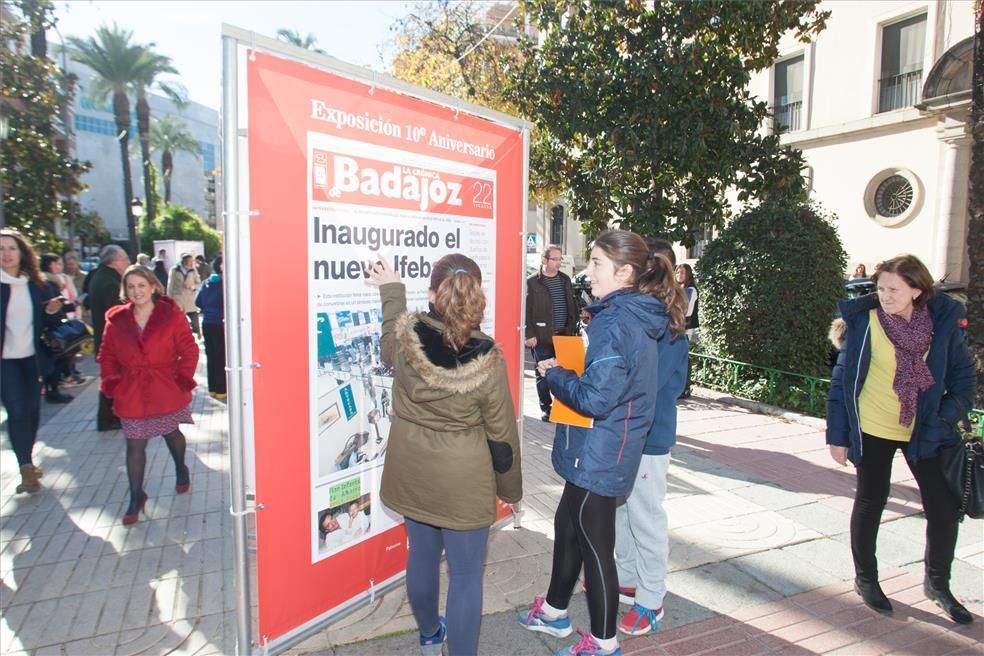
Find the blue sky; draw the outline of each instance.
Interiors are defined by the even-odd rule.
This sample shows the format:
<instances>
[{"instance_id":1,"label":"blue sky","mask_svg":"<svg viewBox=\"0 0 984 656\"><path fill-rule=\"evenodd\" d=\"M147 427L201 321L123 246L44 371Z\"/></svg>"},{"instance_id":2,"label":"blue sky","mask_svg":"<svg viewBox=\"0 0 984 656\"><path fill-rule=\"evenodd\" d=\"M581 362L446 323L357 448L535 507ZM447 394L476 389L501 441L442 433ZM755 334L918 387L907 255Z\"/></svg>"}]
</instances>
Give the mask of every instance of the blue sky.
<instances>
[{"instance_id":1,"label":"blue sky","mask_svg":"<svg viewBox=\"0 0 984 656\"><path fill-rule=\"evenodd\" d=\"M393 34L389 29L396 19L407 14L415 3L400 0L372 1L211 0L73 0L55 3L60 35L87 37L100 25L116 22L122 27L132 30L137 43L155 42L159 52L170 57L193 101L218 109L221 97L221 26L223 22L275 38L277 28L295 29L303 36L311 32L317 39L319 47L333 57L379 71L387 70ZM51 31L49 41L53 45L60 43L59 35Z\"/></svg>"}]
</instances>

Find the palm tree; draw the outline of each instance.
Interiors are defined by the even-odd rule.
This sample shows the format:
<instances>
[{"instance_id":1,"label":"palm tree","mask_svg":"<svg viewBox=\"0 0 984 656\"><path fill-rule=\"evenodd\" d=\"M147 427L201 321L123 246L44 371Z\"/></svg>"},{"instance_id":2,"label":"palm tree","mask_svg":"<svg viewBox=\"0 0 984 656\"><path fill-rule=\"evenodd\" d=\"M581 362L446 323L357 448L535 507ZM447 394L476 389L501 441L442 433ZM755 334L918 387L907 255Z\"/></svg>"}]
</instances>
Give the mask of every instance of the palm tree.
<instances>
[{"instance_id":1,"label":"palm tree","mask_svg":"<svg viewBox=\"0 0 984 656\"><path fill-rule=\"evenodd\" d=\"M186 103L186 94L181 86L156 80L157 76L164 73L178 73L171 63L170 58L153 51L154 43L144 45L144 53L139 62L138 76L133 85L136 96L136 106L137 122L141 153L147 214L145 221L152 222L156 215L150 171L151 164L150 153L150 109L147 93L152 86L164 92L180 107Z\"/></svg>"},{"instance_id":2,"label":"palm tree","mask_svg":"<svg viewBox=\"0 0 984 656\"><path fill-rule=\"evenodd\" d=\"M317 39L311 32L305 37L301 37L299 31L283 28L277 29L277 36L280 40L292 45L311 50L320 54L326 54L324 50L316 47Z\"/></svg>"},{"instance_id":3,"label":"palm tree","mask_svg":"<svg viewBox=\"0 0 984 656\"><path fill-rule=\"evenodd\" d=\"M154 150L161 152L161 170L164 186L164 203L170 203L174 153L181 151L188 152L199 160L198 143L192 136L188 130L187 125L181 118L173 115L166 115L152 123L150 134L150 143Z\"/></svg>"},{"instance_id":4,"label":"palm tree","mask_svg":"<svg viewBox=\"0 0 984 656\"><path fill-rule=\"evenodd\" d=\"M142 46L132 43L132 31L119 29L115 22L111 28L104 26L97 28L95 35L87 38L69 37L68 42L74 59L90 68L96 73L88 94L94 102L101 102L111 95L123 171L124 203L127 221L130 256L134 259L139 249L135 220L131 206L133 194L128 152L130 122L130 102L127 94L140 78L146 51Z\"/></svg>"}]
</instances>

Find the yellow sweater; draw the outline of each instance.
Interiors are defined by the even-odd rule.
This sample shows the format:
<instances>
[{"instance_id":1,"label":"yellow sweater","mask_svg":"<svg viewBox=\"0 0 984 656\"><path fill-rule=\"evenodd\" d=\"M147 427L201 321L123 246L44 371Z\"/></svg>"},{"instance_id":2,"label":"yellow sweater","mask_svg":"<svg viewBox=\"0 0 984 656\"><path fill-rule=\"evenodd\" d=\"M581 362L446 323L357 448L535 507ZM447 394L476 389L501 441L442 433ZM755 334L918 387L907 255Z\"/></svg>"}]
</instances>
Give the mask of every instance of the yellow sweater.
<instances>
[{"instance_id":1,"label":"yellow sweater","mask_svg":"<svg viewBox=\"0 0 984 656\"><path fill-rule=\"evenodd\" d=\"M896 355L894 346L885 332L878 318L876 309L872 309L869 314L871 350L871 361L865 381L859 397L859 409L861 429L864 433L885 439L908 442L913 430L914 422L905 427L899 423L901 403L893 387L896 370Z\"/></svg>"}]
</instances>

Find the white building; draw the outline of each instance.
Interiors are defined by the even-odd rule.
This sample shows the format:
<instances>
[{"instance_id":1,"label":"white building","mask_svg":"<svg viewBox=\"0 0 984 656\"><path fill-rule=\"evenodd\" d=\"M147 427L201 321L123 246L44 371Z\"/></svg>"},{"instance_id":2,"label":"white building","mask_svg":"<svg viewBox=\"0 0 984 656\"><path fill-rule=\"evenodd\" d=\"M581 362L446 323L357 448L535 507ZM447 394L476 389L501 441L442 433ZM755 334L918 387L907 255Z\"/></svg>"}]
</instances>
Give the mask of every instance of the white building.
<instances>
[{"instance_id":1,"label":"white building","mask_svg":"<svg viewBox=\"0 0 984 656\"><path fill-rule=\"evenodd\" d=\"M92 71L79 63L68 59L68 70L79 77L74 106L73 127L78 160L89 160L93 166L81 179L90 186L78 196L82 210L97 210L114 240L127 240L126 208L123 187L119 146L110 97L98 105L93 102L90 94ZM171 185L171 202L188 207L205 220L214 219L217 205L216 195L205 192L208 180L220 164L218 111L191 101L181 109L165 97L149 94L152 120L170 114L178 115L187 124L189 132L198 143L198 159L186 152L174 152L174 165ZM143 172L140 161L135 101L131 96L130 163L134 196L144 202ZM151 157L160 175L160 153L152 152ZM163 197L163 180L159 179L159 190Z\"/></svg>"},{"instance_id":2,"label":"white building","mask_svg":"<svg viewBox=\"0 0 984 656\"><path fill-rule=\"evenodd\" d=\"M862 262L871 273L876 263L901 253L912 253L922 259L936 278L967 282L969 266L966 247L968 179L971 142L969 123L974 10L972 0L868 1L854 0L850 2L825 2L820 7L832 11L825 30L810 44L799 43L789 35L782 40L780 58L773 67L754 76L749 89L756 96L769 99L782 142L803 150L814 199L838 216L837 225L848 256L850 270Z\"/></svg>"}]
</instances>

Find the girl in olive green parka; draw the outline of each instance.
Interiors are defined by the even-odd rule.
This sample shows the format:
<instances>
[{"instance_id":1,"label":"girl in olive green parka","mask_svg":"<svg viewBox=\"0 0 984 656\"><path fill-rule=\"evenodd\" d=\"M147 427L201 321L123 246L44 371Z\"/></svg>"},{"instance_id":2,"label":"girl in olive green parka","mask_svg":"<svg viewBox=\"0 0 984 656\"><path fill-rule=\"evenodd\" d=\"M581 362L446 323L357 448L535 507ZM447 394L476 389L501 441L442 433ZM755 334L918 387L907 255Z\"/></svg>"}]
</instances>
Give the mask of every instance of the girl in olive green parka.
<instances>
[{"instance_id":1,"label":"girl in olive green parka","mask_svg":"<svg viewBox=\"0 0 984 656\"><path fill-rule=\"evenodd\" d=\"M429 288L430 313L406 314L405 287L383 258L367 267L370 284L379 286L383 306L382 360L394 368L393 415L380 494L385 506L404 515L409 541L406 591L420 630L420 646L425 653L438 649L446 638L451 656L476 653L481 619L482 578L489 528L496 518L496 496L512 505L523 496L517 423L504 358L494 340L477 329L484 316L485 298L481 288L481 272L473 260L459 253L443 257L434 265ZM446 620L438 614L439 565L442 552L447 554L450 576Z\"/></svg>"}]
</instances>

